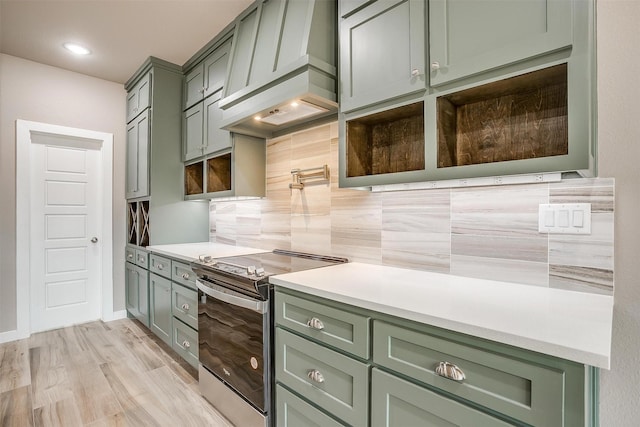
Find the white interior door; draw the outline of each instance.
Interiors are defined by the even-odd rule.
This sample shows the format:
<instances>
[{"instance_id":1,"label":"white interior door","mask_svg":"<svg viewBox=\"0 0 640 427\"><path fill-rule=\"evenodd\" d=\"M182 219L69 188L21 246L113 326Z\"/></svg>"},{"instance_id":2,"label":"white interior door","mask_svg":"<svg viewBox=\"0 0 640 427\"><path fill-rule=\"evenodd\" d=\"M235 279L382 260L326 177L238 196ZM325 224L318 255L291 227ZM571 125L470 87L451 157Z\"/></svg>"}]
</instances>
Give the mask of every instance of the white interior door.
<instances>
[{"instance_id":1,"label":"white interior door","mask_svg":"<svg viewBox=\"0 0 640 427\"><path fill-rule=\"evenodd\" d=\"M101 151L102 145L99 141L54 135L32 135L31 154L31 235L30 239L31 281L31 333L99 319L101 315L101 296L102 286L101 257L102 243L100 239L102 203L101 188Z\"/></svg>"}]
</instances>

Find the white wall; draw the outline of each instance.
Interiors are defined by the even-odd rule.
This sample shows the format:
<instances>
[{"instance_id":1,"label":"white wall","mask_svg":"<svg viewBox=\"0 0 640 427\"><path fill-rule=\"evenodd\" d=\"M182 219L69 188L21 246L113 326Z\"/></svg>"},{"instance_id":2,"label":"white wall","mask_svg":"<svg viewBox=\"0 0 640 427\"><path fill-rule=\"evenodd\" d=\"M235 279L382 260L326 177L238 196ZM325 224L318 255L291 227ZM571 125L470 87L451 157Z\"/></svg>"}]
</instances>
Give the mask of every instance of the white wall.
<instances>
[{"instance_id":1,"label":"white wall","mask_svg":"<svg viewBox=\"0 0 640 427\"><path fill-rule=\"evenodd\" d=\"M640 247L640 118L640 31L637 26L640 21L640 1L626 0L599 0L597 12L598 74L598 108L599 176L616 177L615 236L615 300L611 371L601 371L601 427L617 427L636 426L640 424L640 265L639 261Z\"/></svg>"},{"instance_id":2,"label":"white wall","mask_svg":"<svg viewBox=\"0 0 640 427\"><path fill-rule=\"evenodd\" d=\"M15 184L15 120L19 119L112 133L114 138L113 168L113 186L114 310L124 310L124 280L125 212L124 186L125 154L125 106L126 94L123 85L40 64L0 53L0 333L16 329L15 230L15 207L16 203Z\"/></svg>"}]
</instances>

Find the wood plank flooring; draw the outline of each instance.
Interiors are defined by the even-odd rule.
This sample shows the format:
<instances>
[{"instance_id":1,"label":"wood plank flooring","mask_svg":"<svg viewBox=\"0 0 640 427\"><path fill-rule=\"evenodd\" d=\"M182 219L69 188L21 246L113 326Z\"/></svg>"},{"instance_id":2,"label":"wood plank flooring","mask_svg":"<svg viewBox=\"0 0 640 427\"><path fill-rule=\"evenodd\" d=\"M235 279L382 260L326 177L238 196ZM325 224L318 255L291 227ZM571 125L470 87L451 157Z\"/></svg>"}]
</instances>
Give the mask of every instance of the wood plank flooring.
<instances>
[{"instance_id":1,"label":"wood plank flooring","mask_svg":"<svg viewBox=\"0 0 640 427\"><path fill-rule=\"evenodd\" d=\"M96 427L119 426L191 426L232 427L199 393L196 371L136 320L123 319L107 323L94 322L36 334L27 339L0 345L0 427L87 426Z\"/></svg>"}]
</instances>

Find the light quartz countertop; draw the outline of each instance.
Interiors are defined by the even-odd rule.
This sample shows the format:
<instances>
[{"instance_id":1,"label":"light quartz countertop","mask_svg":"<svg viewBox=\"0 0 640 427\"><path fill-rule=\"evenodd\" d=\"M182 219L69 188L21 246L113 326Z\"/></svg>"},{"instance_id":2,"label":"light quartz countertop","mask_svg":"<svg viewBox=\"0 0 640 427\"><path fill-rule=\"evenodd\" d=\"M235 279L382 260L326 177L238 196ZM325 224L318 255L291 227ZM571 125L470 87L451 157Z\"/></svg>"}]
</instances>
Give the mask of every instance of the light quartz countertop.
<instances>
[{"instance_id":1,"label":"light quartz countertop","mask_svg":"<svg viewBox=\"0 0 640 427\"><path fill-rule=\"evenodd\" d=\"M245 255L249 254L269 252L268 250L217 243L205 242L197 243L172 244L162 245L154 245L145 247L147 250L155 254L162 255L181 260L186 262L190 262L198 260L200 255L208 255L214 258Z\"/></svg>"},{"instance_id":2,"label":"light quartz countertop","mask_svg":"<svg viewBox=\"0 0 640 427\"><path fill-rule=\"evenodd\" d=\"M336 301L454 331L606 369L610 368L613 297L586 293L428 272L354 262L350 263L269 277L273 284Z\"/></svg>"}]
</instances>

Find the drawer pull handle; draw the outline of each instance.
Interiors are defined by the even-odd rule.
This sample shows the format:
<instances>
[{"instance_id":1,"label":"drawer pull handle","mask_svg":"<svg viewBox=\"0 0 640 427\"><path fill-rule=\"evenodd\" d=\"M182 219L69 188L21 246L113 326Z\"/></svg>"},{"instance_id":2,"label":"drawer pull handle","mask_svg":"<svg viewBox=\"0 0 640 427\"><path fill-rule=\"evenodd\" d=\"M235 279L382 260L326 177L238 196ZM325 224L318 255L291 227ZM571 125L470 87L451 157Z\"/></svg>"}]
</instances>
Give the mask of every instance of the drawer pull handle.
<instances>
[{"instance_id":1,"label":"drawer pull handle","mask_svg":"<svg viewBox=\"0 0 640 427\"><path fill-rule=\"evenodd\" d=\"M315 317L312 318L307 321L307 326L313 329L319 330L323 330L324 326L323 322L319 319Z\"/></svg>"},{"instance_id":2,"label":"drawer pull handle","mask_svg":"<svg viewBox=\"0 0 640 427\"><path fill-rule=\"evenodd\" d=\"M459 367L452 363L443 361L436 366L435 371L436 374L442 377L456 381L462 381L466 379L466 377L464 373Z\"/></svg>"},{"instance_id":3,"label":"drawer pull handle","mask_svg":"<svg viewBox=\"0 0 640 427\"><path fill-rule=\"evenodd\" d=\"M185 280L188 280L190 276L188 273L183 273L181 277Z\"/></svg>"},{"instance_id":4,"label":"drawer pull handle","mask_svg":"<svg viewBox=\"0 0 640 427\"><path fill-rule=\"evenodd\" d=\"M183 347L188 349L191 346L189 341L186 340L182 342L182 345Z\"/></svg>"},{"instance_id":5,"label":"drawer pull handle","mask_svg":"<svg viewBox=\"0 0 640 427\"><path fill-rule=\"evenodd\" d=\"M190 307L188 303L183 303L185 304L182 304L181 308L186 311L188 311Z\"/></svg>"},{"instance_id":6,"label":"drawer pull handle","mask_svg":"<svg viewBox=\"0 0 640 427\"><path fill-rule=\"evenodd\" d=\"M318 370L314 369L308 371L307 375L309 379L317 383L322 383L324 382L324 378L322 374Z\"/></svg>"}]
</instances>

